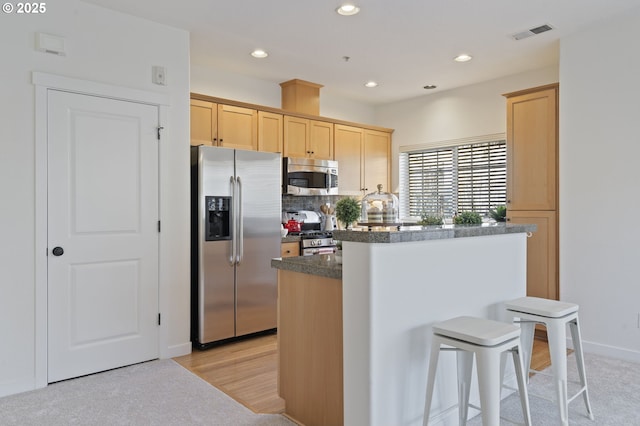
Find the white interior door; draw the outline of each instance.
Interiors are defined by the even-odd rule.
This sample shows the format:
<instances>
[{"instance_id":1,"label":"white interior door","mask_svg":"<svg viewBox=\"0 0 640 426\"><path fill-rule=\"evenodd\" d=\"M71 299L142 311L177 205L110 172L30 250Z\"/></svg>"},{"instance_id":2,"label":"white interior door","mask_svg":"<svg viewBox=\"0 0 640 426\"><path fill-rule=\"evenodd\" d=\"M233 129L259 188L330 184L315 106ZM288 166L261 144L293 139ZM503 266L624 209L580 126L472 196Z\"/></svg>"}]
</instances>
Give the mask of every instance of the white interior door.
<instances>
[{"instance_id":1,"label":"white interior door","mask_svg":"<svg viewBox=\"0 0 640 426\"><path fill-rule=\"evenodd\" d=\"M158 357L158 143L157 139L158 107L150 105L59 91L49 90L48 95L48 356L48 383L144 361Z\"/></svg>"}]
</instances>

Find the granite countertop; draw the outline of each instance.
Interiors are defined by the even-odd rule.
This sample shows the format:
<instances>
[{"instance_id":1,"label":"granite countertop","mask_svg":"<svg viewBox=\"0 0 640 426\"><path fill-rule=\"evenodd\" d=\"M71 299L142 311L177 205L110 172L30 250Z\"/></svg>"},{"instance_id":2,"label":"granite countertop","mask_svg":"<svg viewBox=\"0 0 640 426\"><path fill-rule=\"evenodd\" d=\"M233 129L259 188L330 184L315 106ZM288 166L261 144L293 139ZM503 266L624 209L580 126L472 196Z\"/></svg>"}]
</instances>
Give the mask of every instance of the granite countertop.
<instances>
[{"instance_id":1,"label":"granite countertop","mask_svg":"<svg viewBox=\"0 0 640 426\"><path fill-rule=\"evenodd\" d=\"M291 271L337 279L342 279L342 257L331 254L321 254L323 255L303 256L295 257L275 258L271 260L271 266L274 268Z\"/></svg>"},{"instance_id":2,"label":"granite countertop","mask_svg":"<svg viewBox=\"0 0 640 426\"><path fill-rule=\"evenodd\" d=\"M286 237L282 237L281 242L281 243L298 242L302 239L301 238L299 235L287 235Z\"/></svg>"},{"instance_id":3,"label":"granite countertop","mask_svg":"<svg viewBox=\"0 0 640 426\"><path fill-rule=\"evenodd\" d=\"M535 232L538 227L534 224L518 224L490 223L492 224L469 225L415 226L400 227L400 230L385 230L379 231L375 230L371 231L364 230L337 230L333 231L333 237L335 240L368 243L397 243L454 238L462 238L495 235L517 233L528 233Z\"/></svg>"},{"instance_id":4,"label":"granite countertop","mask_svg":"<svg viewBox=\"0 0 640 426\"><path fill-rule=\"evenodd\" d=\"M537 228L535 224L500 224L466 225L451 225L422 227L418 226L403 227L399 230L372 231L362 230L349 231L345 230L333 230L333 236L335 240L368 243L398 243L455 238L462 238L506 234L535 232ZM333 254L277 258L270 260L273 268L338 279L342 279L342 255L337 256ZM298 236L284 237L282 242L290 242L297 241Z\"/></svg>"}]
</instances>

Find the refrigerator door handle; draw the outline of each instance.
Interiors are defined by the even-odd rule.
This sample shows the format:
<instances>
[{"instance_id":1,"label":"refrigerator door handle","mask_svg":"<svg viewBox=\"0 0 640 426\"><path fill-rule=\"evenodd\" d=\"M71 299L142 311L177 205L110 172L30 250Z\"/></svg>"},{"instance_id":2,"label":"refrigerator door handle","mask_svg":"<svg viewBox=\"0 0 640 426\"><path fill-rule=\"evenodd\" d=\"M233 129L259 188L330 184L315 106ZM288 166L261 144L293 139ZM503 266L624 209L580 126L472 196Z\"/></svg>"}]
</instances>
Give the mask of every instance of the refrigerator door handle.
<instances>
[{"instance_id":1,"label":"refrigerator door handle","mask_svg":"<svg viewBox=\"0 0 640 426\"><path fill-rule=\"evenodd\" d=\"M238 211L237 217L238 225L237 227L238 231L237 235L238 235L237 249L236 264L239 265L243 259L243 238L244 240L243 231L243 227L242 198L242 184L239 175L236 179L236 183L238 198L237 204L238 206L237 213Z\"/></svg>"},{"instance_id":2,"label":"refrigerator door handle","mask_svg":"<svg viewBox=\"0 0 640 426\"><path fill-rule=\"evenodd\" d=\"M236 250L236 231L235 233L236 225L236 220L235 209L233 205L234 200L236 199L235 194L235 185L234 176L230 176L230 191L232 200L231 211L231 251L229 257L229 262L230 266L235 266Z\"/></svg>"}]
</instances>

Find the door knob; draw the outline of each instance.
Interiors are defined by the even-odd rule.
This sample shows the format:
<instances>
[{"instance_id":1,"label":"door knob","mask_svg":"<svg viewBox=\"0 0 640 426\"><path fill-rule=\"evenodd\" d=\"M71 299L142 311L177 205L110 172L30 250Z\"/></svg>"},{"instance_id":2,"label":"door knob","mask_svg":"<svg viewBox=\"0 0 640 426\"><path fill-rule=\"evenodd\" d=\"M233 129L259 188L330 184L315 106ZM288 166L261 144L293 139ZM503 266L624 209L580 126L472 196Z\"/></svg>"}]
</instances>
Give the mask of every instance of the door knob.
<instances>
[{"instance_id":1,"label":"door knob","mask_svg":"<svg viewBox=\"0 0 640 426\"><path fill-rule=\"evenodd\" d=\"M58 246L58 247L53 248L52 253L55 256L60 256L64 254L64 250L63 248Z\"/></svg>"}]
</instances>

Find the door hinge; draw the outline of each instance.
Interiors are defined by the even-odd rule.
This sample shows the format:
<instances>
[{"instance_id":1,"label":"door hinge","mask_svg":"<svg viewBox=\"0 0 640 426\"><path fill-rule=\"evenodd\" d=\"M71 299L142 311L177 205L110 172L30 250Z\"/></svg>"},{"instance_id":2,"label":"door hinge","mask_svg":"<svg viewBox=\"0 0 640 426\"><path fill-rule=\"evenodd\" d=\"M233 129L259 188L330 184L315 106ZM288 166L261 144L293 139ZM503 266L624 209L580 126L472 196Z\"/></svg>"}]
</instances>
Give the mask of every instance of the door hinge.
<instances>
[{"instance_id":1,"label":"door hinge","mask_svg":"<svg viewBox=\"0 0 640 426\"><path fill-rule=\"evenodd\" d=\"M157 230L160 234L161 230L161 223L160 219L157 223Z\"/></svg>"},{"instance_id":2,"label":"door hinge","mask_svg":"<svg viewBox=\"0 0 640 426\"><path fill-rule=\"evenodd\" d=\"M160 327L161 323L161 315L162 314L158 313L158 324Z\"/></svg>"},{"instance_id":3,"label":"door hinge","mask_svg":"<svg viewBox=\"0 0 640 426\"><path fill-rule=\"evenodd\" d=\"M165 129L164 128L163 126L158 126L157 129L157 139L160 140L160 134L161 130Z\"/></svg>"}]
</instances>

